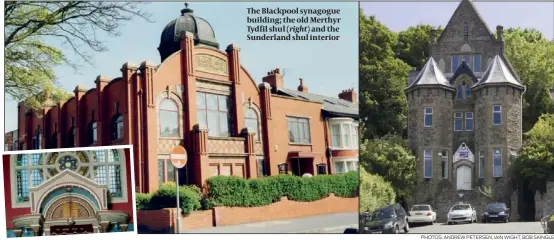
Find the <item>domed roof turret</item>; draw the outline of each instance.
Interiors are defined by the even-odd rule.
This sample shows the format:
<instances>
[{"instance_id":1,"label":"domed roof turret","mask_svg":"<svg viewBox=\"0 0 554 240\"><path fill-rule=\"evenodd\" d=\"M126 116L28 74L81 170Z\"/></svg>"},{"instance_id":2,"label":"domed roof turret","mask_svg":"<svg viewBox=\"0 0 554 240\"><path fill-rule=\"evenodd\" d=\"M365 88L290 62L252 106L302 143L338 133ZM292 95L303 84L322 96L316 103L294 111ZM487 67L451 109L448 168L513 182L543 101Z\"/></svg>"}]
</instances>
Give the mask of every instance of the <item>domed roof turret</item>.
<instances>
[{"instance_id":1,"label":"domed roof turret","mask_svg":"<svg viewBox=\"0 0 554 240\"><path fill-rule=\"evenodd\" d=\"M185 9L180 10L182 15L168 23L162 32L161 37L160 44L158 48L161 57L161 61L163 61L172 54L180 50L180 40L185 37L186 32L194 33L194 44L197 45L199 44L216 48L220 48L215 38L215 32L209 23L202 18L195 16L192 9L188 8L188 4L185 2Z\"/></svg>"}]
</instances>

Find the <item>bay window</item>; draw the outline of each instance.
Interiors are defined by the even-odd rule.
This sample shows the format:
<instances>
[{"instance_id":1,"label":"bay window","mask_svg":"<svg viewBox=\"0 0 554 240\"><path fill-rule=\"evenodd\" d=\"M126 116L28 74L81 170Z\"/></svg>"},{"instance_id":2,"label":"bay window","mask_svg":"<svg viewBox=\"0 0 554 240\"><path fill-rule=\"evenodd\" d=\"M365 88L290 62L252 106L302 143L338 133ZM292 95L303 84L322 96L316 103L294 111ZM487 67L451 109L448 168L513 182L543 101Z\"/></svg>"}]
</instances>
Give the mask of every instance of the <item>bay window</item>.
<instances>
[{"instance_id":1,"label":"bay window","mask_svg":"<svg viewBox=\"0 0 554 240\"><path fill-rule=\"evenodd\" d=\"M335 171L335 174L339 174L346 173L352 171L357 171L359 167L359 163L357 158L340 159L334 158L336 159L333 159Z\"/></svg>"},{"instance_id":2,"label":"bay window","mask_svg":"<svg viewBox=\"0 0 554 240\"><path fill-rule=\"evenodd\" d=\"M333 119L329 122L331 122L331 135L332 147L336 149L358 149L358 123L349 119Z\"/></svg>"}]
</instances>

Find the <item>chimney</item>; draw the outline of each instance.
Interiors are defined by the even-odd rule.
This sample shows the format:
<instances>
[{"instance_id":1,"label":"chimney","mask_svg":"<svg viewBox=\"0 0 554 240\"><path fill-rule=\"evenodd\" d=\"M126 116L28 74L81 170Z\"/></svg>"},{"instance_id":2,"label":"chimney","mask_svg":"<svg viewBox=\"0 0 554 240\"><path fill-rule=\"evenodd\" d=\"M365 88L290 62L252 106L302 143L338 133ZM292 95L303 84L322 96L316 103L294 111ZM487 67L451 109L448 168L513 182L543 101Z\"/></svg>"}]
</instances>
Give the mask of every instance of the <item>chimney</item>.
<instances>
[{"instance_id":1,"label":"chimney","mask_svg":"<svg viewBox=\"0 0 554 240\"><path fill-rule=\"evenodd\" d=\"M303 79L301 78L299 78L300 82L300 84L297 89L298 91L303 92L308 92L308 87L304 85Z\"/></svg>"},{"instance_id":2,"label":"chimney","mask_svg":"<svg viewBox=\"0 0 554 240\"><path fill-rule=\"evenodd\" d=\"M431 29L430 33L432 38L432 43L436 43L437 39L437 30L435 29Z\"/></svg>"},{"instance_id":3,"label":"chimney","mask_svg":"<svg viewBox=\"0 0 554 240\"><path fill-rule=\"evenodd\" d=\"M498 24L496 28L497 34L497 40L502 41L503 41L503 26L499 25Z\"/></svg>"},{"instance_id":4,"label":"chimney","mask_svg":"<svg viewBox=\"0 0 554 240\"><path fill-rule=\"evenodd\" d=\"M272 88L273 89L276 91L283 88L283 76L281 75L279 67L267 73L267 76L263 77L262 81L269 84Z\"/></svg>"},{"instance_id":5,"label":"chimney","mask_svg":"<svg viewBox=\"0 0 554 240\"><path fill-rule=\"evenodd\" d=\"M357 95L353 88L351 89L344 90L338 95L339 99L340 99L354 103L357 103Z\"/></svg>"}]
</instances>

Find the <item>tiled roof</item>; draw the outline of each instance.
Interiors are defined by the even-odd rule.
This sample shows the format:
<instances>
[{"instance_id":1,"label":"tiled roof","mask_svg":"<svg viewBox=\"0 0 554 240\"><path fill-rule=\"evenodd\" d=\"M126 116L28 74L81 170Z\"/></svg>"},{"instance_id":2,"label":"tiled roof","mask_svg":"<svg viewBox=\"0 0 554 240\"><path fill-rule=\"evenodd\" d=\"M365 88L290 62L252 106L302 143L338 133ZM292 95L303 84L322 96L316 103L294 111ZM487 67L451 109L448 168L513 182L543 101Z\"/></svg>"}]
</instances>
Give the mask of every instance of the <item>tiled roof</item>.
<instances>
[{"instance_id":1,"label":"tiled roof","mask_svg":"<svg viewBox=\"0 0 554 240\"><path fill-rule=\"evenodd\" d=\"M506 64L503 59L500 55L496 55L482 77L479 81L474 87L491 84L509 84L519 88L525 88L516 78L512 73L510 69Z\"/></svg>"},{"instance_id":2,"label":"tiled roof","mask_svg":"<svg viewBox=\"0 0 554 240\"><path fill-rule=\"evenodd\" d=\"M301 92L289 89L279 89L278 94L284 95L304 100L319 102L323 104L323 111L329 112L335 115L342 115L350 117L354 116L358 116L359 112L359 105L342 99L331 97L321 95L307 92Z\"/></svg>"},{"instance_id":3,"label":"tiled roof","mask_svg":"<svg viewBox=\"0 0 554 240\"><path fill-rule=\"evenodd\" d=\"M409 85L406 90L419 86L444 86L449 88L453 88L453 87L445 76L440 70L435 61L431 56L422 69L413 81Z\"/></svg>"}]
</instances>

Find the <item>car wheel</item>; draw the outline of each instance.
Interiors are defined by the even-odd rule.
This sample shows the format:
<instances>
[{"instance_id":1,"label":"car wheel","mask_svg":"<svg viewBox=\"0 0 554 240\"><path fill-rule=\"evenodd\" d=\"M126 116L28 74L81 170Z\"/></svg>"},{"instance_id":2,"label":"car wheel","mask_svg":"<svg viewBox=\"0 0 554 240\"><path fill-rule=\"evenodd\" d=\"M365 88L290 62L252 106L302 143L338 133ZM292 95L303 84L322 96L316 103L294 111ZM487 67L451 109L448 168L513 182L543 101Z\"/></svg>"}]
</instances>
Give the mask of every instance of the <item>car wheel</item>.
<instances>
[{"instance_id":1,"label":"car wheel","mask_svg":"<svg viewBox=\"0 0 554 240\"><path fill-rule=\"evenodd\" d=\"M509 217L506 217L505 222L506 223L510 222L509 221Z\"/></svg>"},{"instance_id":2,"label":"car wheel","mask_svg":"<svg viewBox=\"0 0 554 240\"><path fill-rule=\"evenodd\" d=\"M398 234L399 232L399 228L400 227L396 226L394 228L393 234Z\"/></svg>"},{"instance_id":3,"label":"car wheel","mask_svg":"<svg viewBox=\"0 0 554 240\"><path fill-rule=\"evenodd\" d=\"M403 230L404 230L405 233L408 233L409 231L409 224L406 224Z\"/></svg>"}]
</instances>

